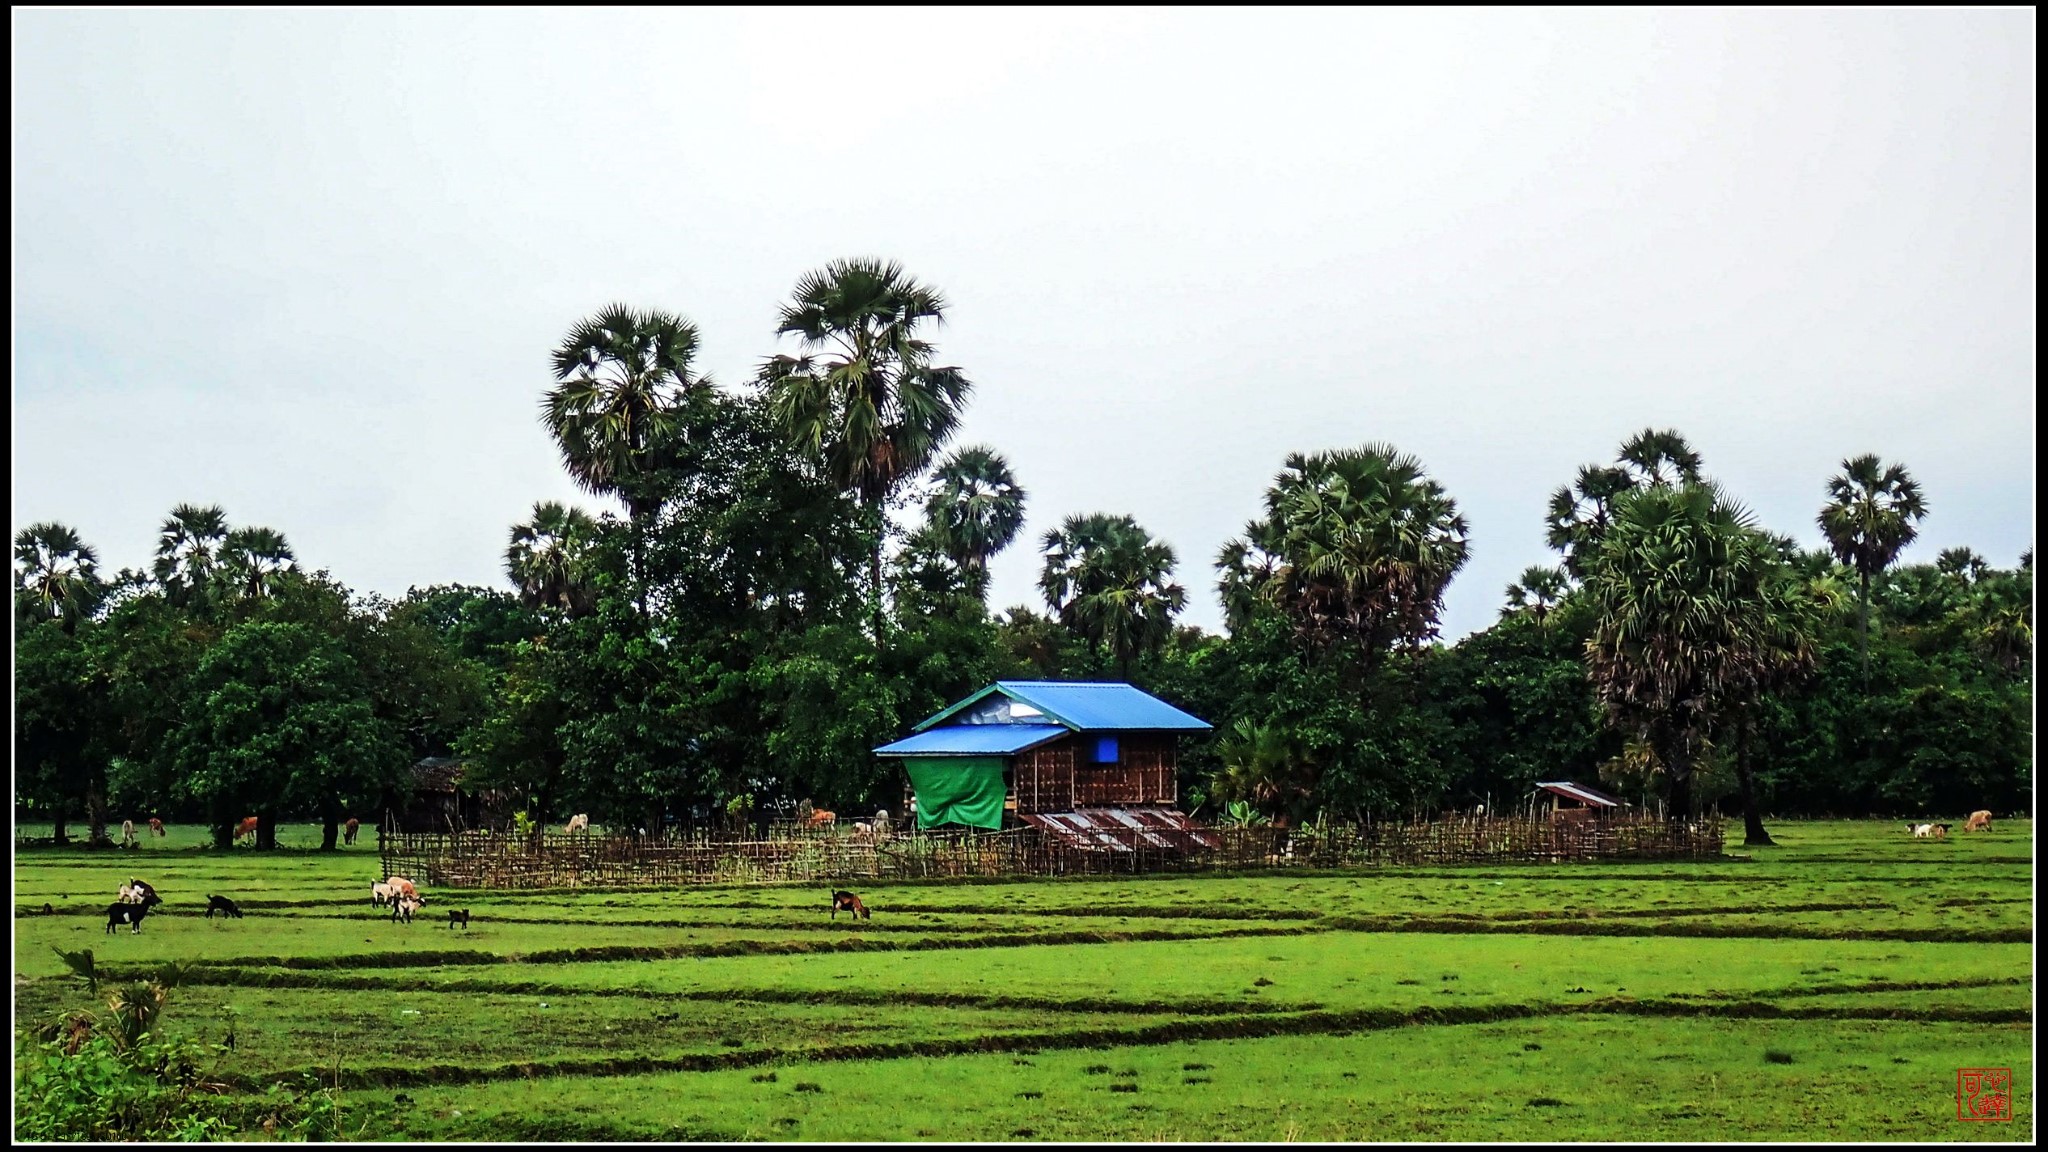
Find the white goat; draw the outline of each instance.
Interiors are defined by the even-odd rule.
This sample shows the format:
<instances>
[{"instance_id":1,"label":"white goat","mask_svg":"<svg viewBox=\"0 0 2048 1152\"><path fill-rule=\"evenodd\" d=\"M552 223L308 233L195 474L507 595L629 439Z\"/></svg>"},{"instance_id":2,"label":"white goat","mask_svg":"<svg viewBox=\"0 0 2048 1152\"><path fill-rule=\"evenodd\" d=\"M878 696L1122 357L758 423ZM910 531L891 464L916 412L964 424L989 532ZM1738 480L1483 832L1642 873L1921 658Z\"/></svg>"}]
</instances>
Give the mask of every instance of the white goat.
<instances>
[{"instance_id":1,"label":"white goat","mask_svg":"<svg viewBox=\"0 0 2048 1152\"><path fill-rule=\"evenodd\" d=\"M136 832L132 820L123 819L121 826L121 832L122 836L121 843L123 847L131 847L137 844Z\"/></svg>"}]
</instances>

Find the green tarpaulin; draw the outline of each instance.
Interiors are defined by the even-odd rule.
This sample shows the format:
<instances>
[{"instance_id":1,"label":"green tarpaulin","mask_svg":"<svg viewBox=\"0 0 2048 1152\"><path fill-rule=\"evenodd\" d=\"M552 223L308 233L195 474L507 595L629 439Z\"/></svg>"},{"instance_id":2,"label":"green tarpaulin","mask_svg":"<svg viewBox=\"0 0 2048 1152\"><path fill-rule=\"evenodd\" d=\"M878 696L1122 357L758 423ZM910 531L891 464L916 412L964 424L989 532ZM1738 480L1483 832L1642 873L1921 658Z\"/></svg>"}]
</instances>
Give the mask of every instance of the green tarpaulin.
<instances>
[{"instance_id":1,"label":"green tarpaulin","mask_svg":"<svg viewBox=\"0 0 2048 1152\"><path fill-rule=\"evenodd\" d=\"M994 830L1000 830L1006 793L1003 777L1004 760L999 757L906 757L904 763L915 793L918 828L930 828L949 823Z\"/></svg>"}]
</instances>

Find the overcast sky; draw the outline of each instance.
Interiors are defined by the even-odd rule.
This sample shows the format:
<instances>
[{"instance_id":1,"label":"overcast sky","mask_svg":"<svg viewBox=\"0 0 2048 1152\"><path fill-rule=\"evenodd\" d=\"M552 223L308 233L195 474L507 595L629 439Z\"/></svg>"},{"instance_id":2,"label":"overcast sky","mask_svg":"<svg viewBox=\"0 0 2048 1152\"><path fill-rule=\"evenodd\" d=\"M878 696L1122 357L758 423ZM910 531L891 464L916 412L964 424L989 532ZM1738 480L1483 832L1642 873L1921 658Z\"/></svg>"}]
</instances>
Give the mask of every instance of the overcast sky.
<instances>
[{"instance_id":1,"label":"overcast sky","mask_svg":"<svg viewBox=\"0 0 2048 1152\"><path fill-rule=\"evenodd\" d=\"M1004 452L1030 496L1026 535L995 561L993 607L1036 600L1037 536L1072 512L1129 513L1177 550L1192 623L1218 627L1213 557L1252 515L1286 454L1386 441L1418 456L1470 519L1473 558L1447 594L1446 639L1487 626L1522 568L1556 560L1541 542L1546 495L1642 426L1676 426L1769 526L1812 544L1826 477L1857 452L1907 464L1932 507L1910 560L1965 543L2005 567L2034 539L2035 21L2032 11L740 11L126 12L13 11L13 520L71 523L113 568L144 564L173 503L224 504L232 522L282 529L302 560L364 591L456 582L499 584L507 530L543 498L605 506L573 488L535 417L552 346L578 319L615 300L684 313L700 326L712 377L736 385L771 350L774 312L800 274L839 256L893 257L952 301L939 352L977 382L961 440Z\"/></svg>"}]
</instances>

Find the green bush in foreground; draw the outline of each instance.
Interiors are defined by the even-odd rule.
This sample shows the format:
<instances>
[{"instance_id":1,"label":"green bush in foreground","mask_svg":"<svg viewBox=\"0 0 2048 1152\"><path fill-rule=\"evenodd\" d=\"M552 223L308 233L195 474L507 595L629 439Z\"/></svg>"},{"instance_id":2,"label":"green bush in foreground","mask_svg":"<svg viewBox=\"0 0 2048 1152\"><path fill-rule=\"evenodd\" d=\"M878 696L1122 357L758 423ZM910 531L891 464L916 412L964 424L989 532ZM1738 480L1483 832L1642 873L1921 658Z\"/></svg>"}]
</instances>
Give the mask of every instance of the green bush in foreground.
<instances>
[{"instance_id":1,"label":"green bush in foreground","mask_svg":"<svg viewBox=\"0 0 2048 1152\"><path fill-rule=\"evenodd\" d=\"M192 1141L235 1138L238 1133L259 1131L279 1138L319 1140L338 1134L338 1106L333 1094L315 1089L299 1092L274 1083L261 1095L235 1099L226 1095L236 1087L217 1078L216 1065L232 1051L232 1037L210 1046L153 1030L169 991L166 985L152 981L133 984L108 993L106 1013L72 1012L56 1015L20 1046L16 1087L15 1136L22 1140L77 1140Z\"/></svg>"}]
</instances>

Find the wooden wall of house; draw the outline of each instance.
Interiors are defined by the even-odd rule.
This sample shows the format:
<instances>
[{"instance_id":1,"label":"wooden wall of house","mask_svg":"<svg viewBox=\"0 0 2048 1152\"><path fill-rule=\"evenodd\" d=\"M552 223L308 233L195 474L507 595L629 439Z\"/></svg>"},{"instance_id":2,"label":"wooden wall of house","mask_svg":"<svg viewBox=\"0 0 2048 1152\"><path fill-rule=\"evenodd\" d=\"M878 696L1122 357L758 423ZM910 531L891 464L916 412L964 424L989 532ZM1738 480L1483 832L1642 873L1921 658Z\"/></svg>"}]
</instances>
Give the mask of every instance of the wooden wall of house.
<instances>
[{"instance_id":1,"label":"wooden wall of house","mask_svg":"<svg viewBox=\"0 0 2048 1152\"><path fill-rule=\"evenodd\" d=\"M1177 741L1172 733L1135 732L1131 733L1086 733L1071 735L1012 757L1012 792L1018 813L1068 812L1076 808L1169 805L1177 803ZM1097 736L1114 735L1119 739L1119 763L1092 764L1091 750Z\"/></svg>"}]
</instances>

